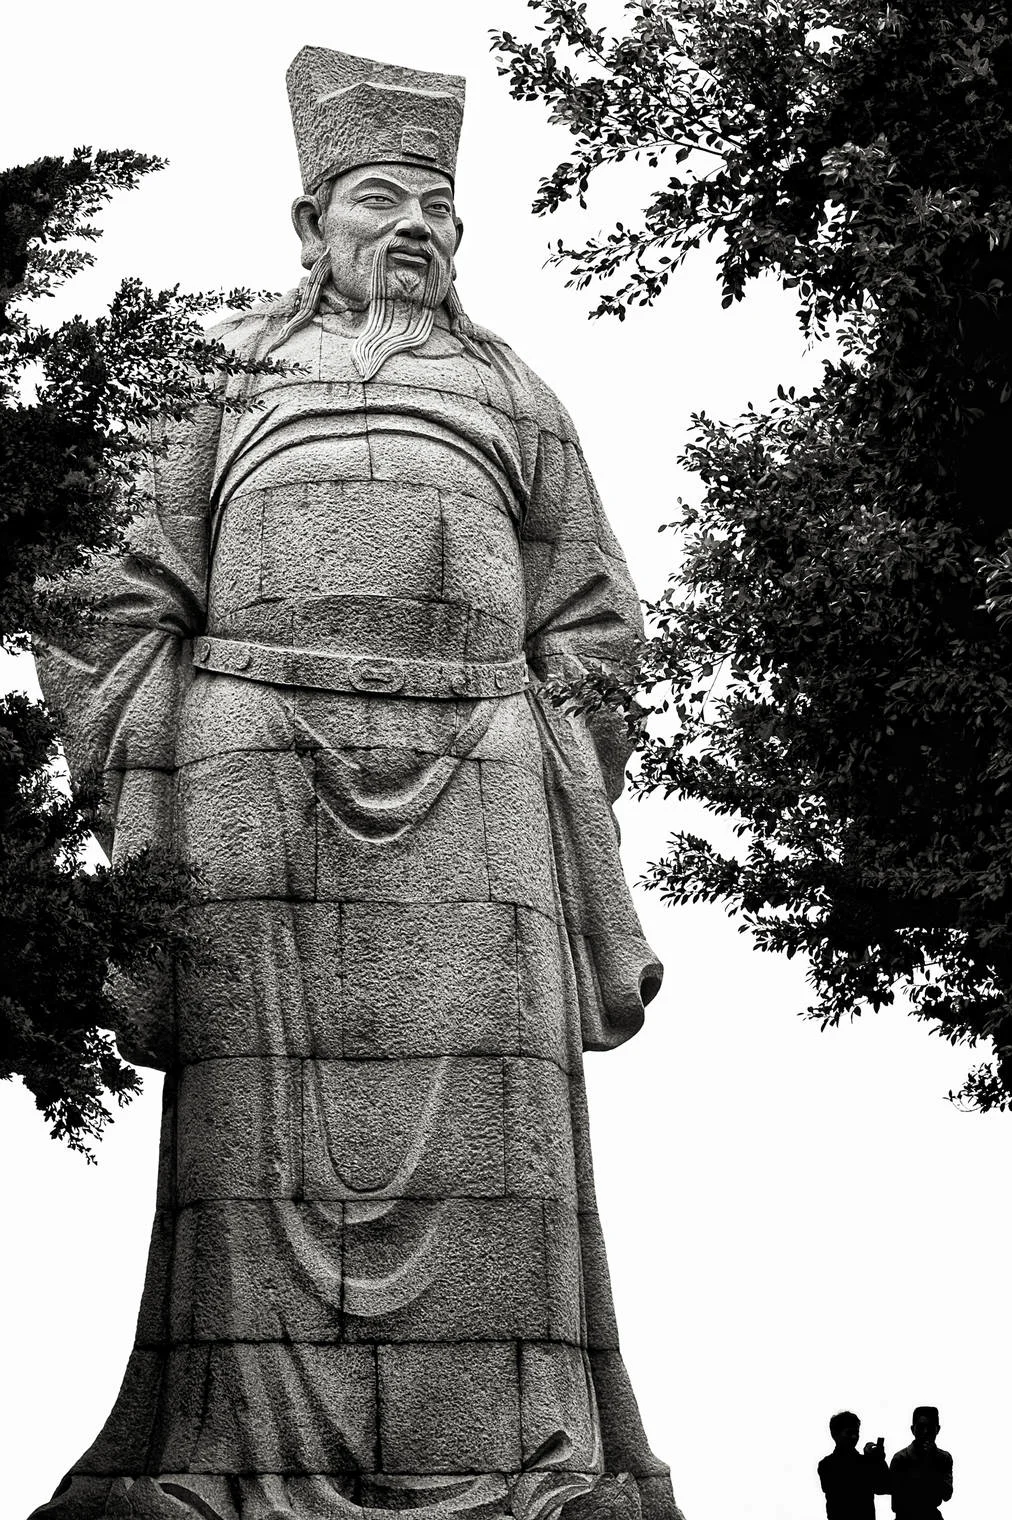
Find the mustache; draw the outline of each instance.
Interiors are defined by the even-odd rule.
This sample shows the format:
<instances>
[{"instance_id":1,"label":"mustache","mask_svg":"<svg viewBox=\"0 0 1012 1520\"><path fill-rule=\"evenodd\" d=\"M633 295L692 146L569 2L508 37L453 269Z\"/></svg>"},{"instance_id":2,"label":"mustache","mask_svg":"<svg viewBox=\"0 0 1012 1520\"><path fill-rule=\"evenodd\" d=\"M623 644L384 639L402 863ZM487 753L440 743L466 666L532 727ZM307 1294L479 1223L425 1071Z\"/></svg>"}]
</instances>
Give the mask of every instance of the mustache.
<instances>
[{"instance_id":1,"label":"mustache","mask_svg":"<svg viewBox=\"0 0 1012 1520\"><path fill-rule=\"evenodd\" d=\"M411 241L399 238L395 235L384 245L386 258L393 253L400 253L421 257L431 263L436 256L430 244L417 241Z\"/></svg>"},{"instance_id":2,"label":"mustache","mask_svg":"<svg viewBox=\"0 0 1012 1520\"><path fill-rule=\"evenodd\" d=\"M370 305L392 299L387 290L387 277L390 272L390 258L392 253L404 253L412 255L422 255L426 261L426 276L423 291L418 299L423 306L434 306L443 265L432 246L409 240L394 232L379 244L375 252L371 276Z\"/></svg>"}]
</instances>

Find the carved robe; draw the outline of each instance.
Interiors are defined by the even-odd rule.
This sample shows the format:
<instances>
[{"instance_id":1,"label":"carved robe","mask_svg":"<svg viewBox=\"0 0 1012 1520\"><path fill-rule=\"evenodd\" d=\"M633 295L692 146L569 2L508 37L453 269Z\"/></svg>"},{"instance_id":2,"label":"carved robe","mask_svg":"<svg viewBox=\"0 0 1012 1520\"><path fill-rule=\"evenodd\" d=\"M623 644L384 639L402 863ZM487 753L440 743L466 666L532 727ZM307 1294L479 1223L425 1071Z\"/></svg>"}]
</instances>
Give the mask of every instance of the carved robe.
<instances>
[{"instance_id":1,"label":"carved robe","mask_svg":"<svg viewBox=\"0 0 1012 1520\"><path fill-rule=\"evenodd\" d=\"M639 626L637 599L565 413L549 390L489 333L463 344L441 318L423 350L396 356L363 386L337 316L323 314L276 353L305 371L228 382L256 406L200 416L155 464L155 511L135 528L131 555L106 571L106 625L93 647L42 660L47 692L69 713L71 761L101 760L115 807L117 854L153 836L202 866L200 925L216 946L213 966L175 974L170 1005L155 1010L137 1058L166 1069L160 1191L135 1349L110 1420L44 1514L66 1520L111 1516L313 1520L399 1508L540 1520L563 1505L675 1520L667 1469L649 1452L621 1358L593 1189L581 1050L610 1048L634 1034L661 972L642 936L621 870L610 804L621 788L626 745L604 726L568 719L537 693L551 670L622 658ZM283 322L268 312L231 324L228 341L248 355L264 352ZM529 686L502 694L490 676L527 657ZM411 694L419 669L457 685L438 696Z\"/></svg>"}]
</instances>

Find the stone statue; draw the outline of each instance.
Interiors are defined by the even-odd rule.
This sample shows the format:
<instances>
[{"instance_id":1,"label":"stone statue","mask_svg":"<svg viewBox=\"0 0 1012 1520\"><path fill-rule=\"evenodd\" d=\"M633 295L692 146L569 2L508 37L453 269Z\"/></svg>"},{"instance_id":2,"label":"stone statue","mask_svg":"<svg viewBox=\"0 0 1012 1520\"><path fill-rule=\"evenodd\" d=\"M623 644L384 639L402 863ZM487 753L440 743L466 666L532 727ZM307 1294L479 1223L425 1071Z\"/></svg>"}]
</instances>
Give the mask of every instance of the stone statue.
<instances>
[{"instance_id":1,"label":"stone statue","mask_svg":"<svg viewBox=\"0 0 1012 1520\"><path fill-rule=\"evenodd\" d=\"M625 658L640 628L637 599L565 410L504 342L467 319L454 288L454 174L465 82L307 46L287 74L305 190L292 209L308 276L290 297L218 329L236 353L283 367L224 381L227 405L170 428L167 451L153 454L153 508L133 529L130 554L99 571L104 623L72 649L51 649L39 660L46 693L67 714L69 760L105 769L116 857L154 840L202 867L199 927L215 946L214 966L176 971L159 1004L139 1012L124 1054L166 1072L160 1189L135 1346L116 1405L99 1437L38 1515L54 1520L350 1520L408 1508L425 1517L679 1519L666 1467L649 1452L620 1352L591 1173L581 1051L612 1048L635 1033L661 978L623 881L611 804L620 791L629 747L611 721L569 717L538 693L546 678Z\"/></svg>"}]
</instances>

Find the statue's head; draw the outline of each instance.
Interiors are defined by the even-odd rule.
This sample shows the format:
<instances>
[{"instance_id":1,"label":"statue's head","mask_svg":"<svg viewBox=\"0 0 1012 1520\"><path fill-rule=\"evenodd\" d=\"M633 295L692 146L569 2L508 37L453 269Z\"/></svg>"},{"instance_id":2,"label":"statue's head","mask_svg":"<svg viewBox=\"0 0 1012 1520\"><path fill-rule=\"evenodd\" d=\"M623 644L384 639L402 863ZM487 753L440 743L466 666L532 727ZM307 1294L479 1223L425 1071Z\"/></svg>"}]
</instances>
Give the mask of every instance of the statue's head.
<instances>
[{"instance_id":1,"label":"statue's head","mask_svg":"<svg viewBox=\"0 0 1012 1520\"><path fill-rule=\"evenodd\" d=\"M454 207L454 178L464 99L464 79L375 62L325 49L306 47L293 60L287 79L304 189L293 205L293 219L302 243L302 263L310 271L298 309L282 339L311 320L328 287L344 309L366 314L353 355L365 379L371 377L389 354L422 345L431 331L436 309L445 303L462 316L453 289L453 258L464 229Z\"/></svg>"},{"instance_id":2,"label":"statue's head","mask_svg":"<svg viewBox=\"0 0 1012 1520\"><path fill-rule=\"evenodd\" d=\"M311 271L323 256L329 260L329 277L337 293L352 307L364 308L380 297L436 308L445 301L453 278L453 258L463 230L455 211L452 182L444 172L416 162L367 163L326 179L313 194L300 196L293 205L293 219L302 241L302 264Z\"/></svg>"}]
</instances>

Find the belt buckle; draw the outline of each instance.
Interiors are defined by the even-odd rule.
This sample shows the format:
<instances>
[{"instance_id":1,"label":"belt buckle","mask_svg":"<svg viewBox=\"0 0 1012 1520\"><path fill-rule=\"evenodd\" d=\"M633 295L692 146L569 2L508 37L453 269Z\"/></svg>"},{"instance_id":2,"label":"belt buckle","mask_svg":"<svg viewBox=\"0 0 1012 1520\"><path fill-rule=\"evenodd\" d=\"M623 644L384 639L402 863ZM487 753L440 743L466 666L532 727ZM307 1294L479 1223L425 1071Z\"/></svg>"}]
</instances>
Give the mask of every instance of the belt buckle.
<instances>
[{"instance_id":1,"label":"belt buckle","mask_svg":"<svg viewBox=\"0 0 1012 1520\"><path fill-rule=\"evenodd\" d=\"M405 678L404 668L400 662L386 659L361 659L352 663L349 672L350 681L354 690L365 693L392 694L403 688Z\"/></svg>"}]
</instances>

